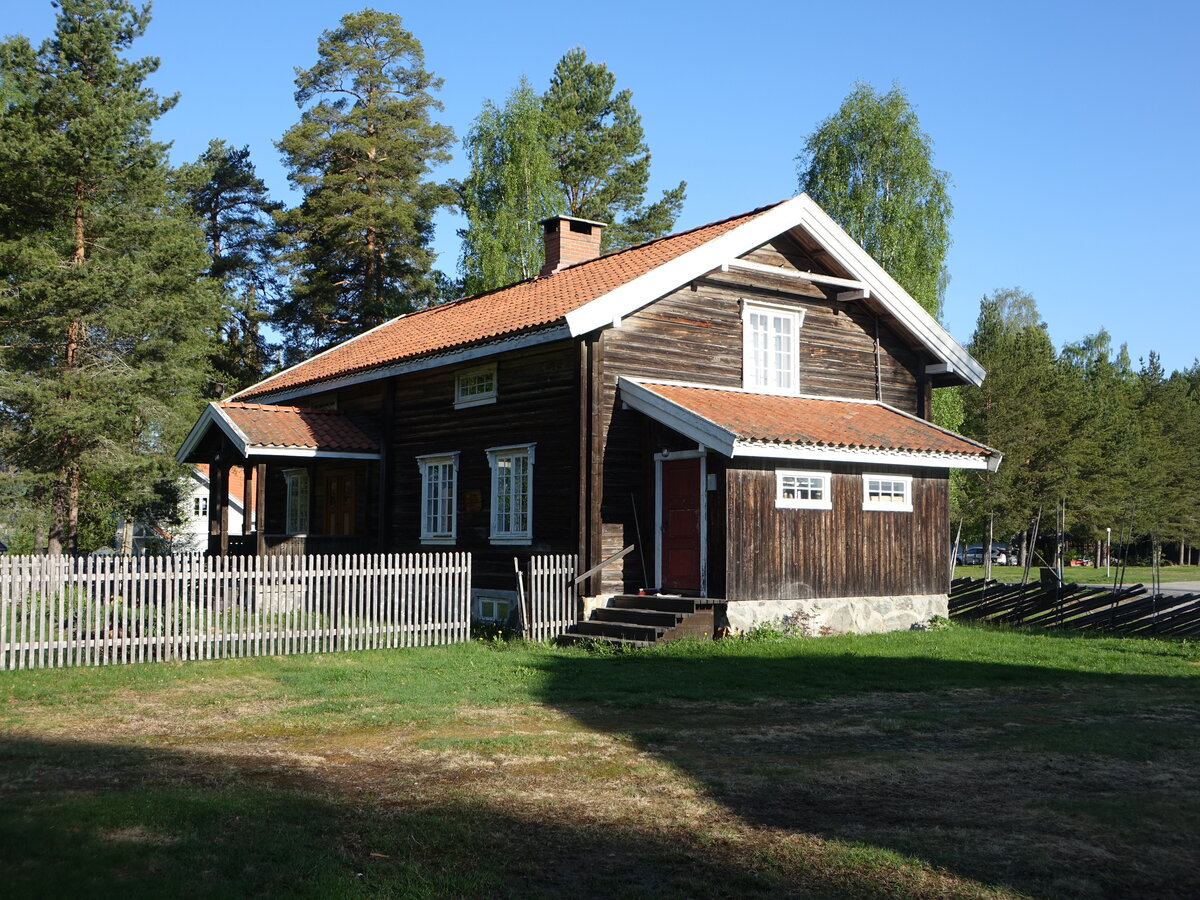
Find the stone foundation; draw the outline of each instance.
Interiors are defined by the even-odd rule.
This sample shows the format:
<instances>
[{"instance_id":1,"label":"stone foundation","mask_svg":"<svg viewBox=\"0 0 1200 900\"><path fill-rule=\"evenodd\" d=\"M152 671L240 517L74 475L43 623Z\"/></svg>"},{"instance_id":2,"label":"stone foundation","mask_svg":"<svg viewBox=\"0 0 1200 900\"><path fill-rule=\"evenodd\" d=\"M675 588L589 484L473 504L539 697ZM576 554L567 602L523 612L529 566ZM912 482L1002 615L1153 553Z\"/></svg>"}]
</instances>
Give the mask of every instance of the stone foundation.
<instances>
[{"instance_id":1,"label":"stone foundation","mask_svg":"<svg viewBox=\"0 0 1200 900\"><path fill-rule=\"evenodd\" d=\"M848 633L866 633L909 630L915 625L926 623L935 616L948 617L948 599L946 594L872 597L856 597L758 601L729 601L726 607L727 625L734 634L765 624L779 625L783 621L796 630L812 636Z\"/></svg>"}]
</instances>

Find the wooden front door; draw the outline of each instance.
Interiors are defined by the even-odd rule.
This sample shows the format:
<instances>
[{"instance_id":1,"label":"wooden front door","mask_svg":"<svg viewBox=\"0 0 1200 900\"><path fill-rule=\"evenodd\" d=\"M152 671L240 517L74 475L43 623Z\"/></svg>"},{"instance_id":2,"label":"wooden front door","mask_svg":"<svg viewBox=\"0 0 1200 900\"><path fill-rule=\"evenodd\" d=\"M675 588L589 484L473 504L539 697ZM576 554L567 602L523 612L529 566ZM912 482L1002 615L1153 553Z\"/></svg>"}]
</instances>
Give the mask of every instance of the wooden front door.
<instances>
[{"instance_id":1,"label":"wooden front door","mask_svg":"<svg viewBox=\"0 0 1200 900\"><path fill-rule=\"evenodd\" d=\"M355 533L356 505L355 477L353 469L335 469L327 472L325 476L324 505L324 535L351 535Z\"/></svg>"},{"instance_id":2,"label":"wooden front door","mask_svg":"<svg viewBox=\"0 0 1200 900\"><path fill-rule=\"evenodd\" d=\"M701 462L699 458L664 460L661 465L661 521L662 533L661 588L669 590L696 591L701 590Z\"/></svg>"}]
</instances>

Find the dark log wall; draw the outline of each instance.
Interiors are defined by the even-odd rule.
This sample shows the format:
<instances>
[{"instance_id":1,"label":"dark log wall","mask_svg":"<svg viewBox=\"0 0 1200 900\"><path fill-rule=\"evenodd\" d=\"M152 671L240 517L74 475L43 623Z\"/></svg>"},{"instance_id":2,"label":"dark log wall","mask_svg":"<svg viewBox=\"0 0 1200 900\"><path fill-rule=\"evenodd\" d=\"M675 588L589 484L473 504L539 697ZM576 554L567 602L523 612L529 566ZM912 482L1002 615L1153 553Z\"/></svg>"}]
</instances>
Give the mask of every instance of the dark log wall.
<instances>
[{"instance_id":1,"label":"dark log wall","mask_svg":"<svg viewBox=\"0 0 1200 900\"><path fill-rule=\"evenodd\" d=\"M676 380L732 387L742 387L742 330L741 303L742 299L794 304L806 313L800 332L799 391L819 395L874 399L879 389L883 400L908 412L921 413L919 382L920 355L861 303L840 303L831 298L837 293L799 279L734 270L726 273L715 272L660 299L603 332L594 355L597 406L592 458L601 460L600 486L591 499L593 530L590 552L593 563L627 546L638 534L630 496L637 496L648 569L653 570L653 529L654 525L652 453L662 449L679 449L660 433L652 439L647 436L647 419L619 406L616 387L618 376ZM809 271L821 269L791 238L783 237L745 256L751 261ZM649 585L635 553L605 571L602 580L588 588L592 593L611 593ZM709 494L710 595L722 595L723 543L724 520L718 518L725 504ZM710 472L721 464L710 454ZM876 355L877 325L880 351Z\"/></svg>"},{"instance_id":2,"label":"dark log wall","mask_svg":"<svg viewBox=\"0 0 1200 900\"><path fill-rule=\"evenodd\" d=\"M475 586L514 590L513 557L527 558L531 553L573 553L577 551L578 467L578 351L575 342L561 341L461 364L395 376L392 380L394 414L390 428L382 421L388 395L386 382L372 382L338 391L337 407L343 411L372 414L386 433L390 487L386 526L388 549L404 552L454 549L472 551ZM533 544L494 546L490 543L491 477L486 448L536 443L533 471ZM457 490L457 542L453 545L423 545L420 540L420 474L416 458L421 455L459 452ZM493 361L497 362L497 402L458 410L453 406L457 373Z\"/></svg>"},{"instance_id":3,"label":"dark log wall","mask_svg":"<svg viewBox=\"0 0 1200 900\"><path fill-rule=\"evenodd\" d=\"M735 600L945 593L949 586L948 477L944 470L837 465L833 467L832 510L775 509L775 461L733 461L725 472L728 516L726 599ZM912 475L913 512L887 512L862 509L862 472L889 473ZM778 467L812 470L825 468L802 463L792 466L779 461Z\"/></svg>"}]
</instances>

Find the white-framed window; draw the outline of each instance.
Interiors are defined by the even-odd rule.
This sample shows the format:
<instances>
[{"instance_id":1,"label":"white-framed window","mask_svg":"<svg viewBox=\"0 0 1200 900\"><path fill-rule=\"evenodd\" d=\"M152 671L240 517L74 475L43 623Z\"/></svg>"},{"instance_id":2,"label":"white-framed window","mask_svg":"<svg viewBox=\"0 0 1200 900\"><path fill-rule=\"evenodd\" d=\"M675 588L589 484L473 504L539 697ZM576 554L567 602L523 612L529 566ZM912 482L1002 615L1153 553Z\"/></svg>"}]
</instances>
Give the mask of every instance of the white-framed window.
<instances>
[{"instance_id":1,"label":"white-framed window","mask_svg":"<svg viewBox=\"0 0 1200 900\"><path fill-rule=\"evenodd\" d=\"M798 308L743 301L742 311L743 325L743 387L747 390L765 393L793 395L798 393L799 332L804 320L804 311Z\"/></svg>"},{"instance_id":2,"label":"white-framed window","mask_svg":"<svg viewBox=\"0 0 1200 900\"><path fill-rule=\"evenodd\" d=\"M206 517L208 514L208 497L194 497L194 515L197 517Z\"/></svg>"},{"instance_id":3,"label":"white-framed window","mask_svg":"<svg viewBox=\"0 0 1200 900\"><path fill-rule=\"evenodd\" d=\"M456 536L456 492L459 452L434 454L417 457L422 482L421 499L421 540L425 543L454 543Z\"/></svg>"},{"instance_id":4,"label":"white-framed window","mask_svg":"<svg viewBox=\"0 0 1200 900\"><path fill-rule=\"evenodd\" d=\"M306 534L309 530L310 492L310 481L308 469L303 468L284 469L287 488L286 501L286 520L288 535Z\"/></svg>"},{"instance_id":5,"label":"white-framed window","mask_svg":"<svg viewBox=\"0 0 1200 900\"><path fill-rule=\"evenodd\" d=\"M506 447L491 448L486 451L491 469L491 540L493 544L526 544L532 541L532 476L536 443Z\"/></svg>"},{"instance_id":6,"label":"white-framed window","mask_svg":"<svg viewBox=\"0 0 1200 900\"><path fill-rule=\"evenodd\" d=\"M863 474L863 510L874 510L911 512L913 508L912 499L912 476L869 474Z\"/></svg>"},{"instance_id":7,"label":"white-framed window","mask_svg":"<svg viewBox=\"0 0 1200 900\"><path fill-rule=\"evenodd\" d=\"M517 601L515 592L502 590L482 589L472 589L472 609L474 618L485 621L500 622L506 622Z\"/></svg>"},{"instance_id":8,"label":"white-framed window","mask_svg":"<svg viewBox=\"0 0 1200 900\"><path fill-rule=\"evenodd\" d=\"M497 400L497 372L495 363L484 365L465 370L457 374L455 381L455 408L463 408L493 403Z\"/></svg>"},{"instance_id":9,"label":"white-framed window","mask_svg":"<svg viewBox=\"0 0 1200 900\"><path fill-rule=\"evenodd\" d=\"M831 509L831 473L814 471L776 470L776 507L796 509Z\"/></svg>"}]
</instances>

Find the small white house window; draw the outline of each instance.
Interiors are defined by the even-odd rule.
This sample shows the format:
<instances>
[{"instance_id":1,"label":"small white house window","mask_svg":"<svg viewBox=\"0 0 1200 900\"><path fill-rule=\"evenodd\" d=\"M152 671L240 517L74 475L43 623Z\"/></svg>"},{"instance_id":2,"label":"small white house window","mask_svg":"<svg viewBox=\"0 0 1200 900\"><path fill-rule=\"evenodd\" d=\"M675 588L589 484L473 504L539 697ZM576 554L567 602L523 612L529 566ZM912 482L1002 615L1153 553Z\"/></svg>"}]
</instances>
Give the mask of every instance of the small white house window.
<instances>
[{"instance_id":1,"label":"small white house window","mask_svg":"<svg viewBox=\"0 0 1200 900\"><path fill-rule=\"evenodd\" d=\"M461 371L456 377L455 386L455 409L489 404L497 401L497 376L495 363Z\"/></svg>"},{"instance_id":2,"label":"small white house window","mask_svg":"<svg viewBox=\"0 0 1200 900\"><path fill-rule=\"evenodd\" d=\"M479 620L503 623L507 620L516 604L516 594L510 591L483 589L476 589L472 591L474 617Z\"/></svg>"},{"instance_id":3,"label":"small white house window","mask_svg":"<svg viewBox=\"0 0 1200 900\"><path fill-rule=\"evenodd\" d=\"M757 392L790 395L798 393L799 330L803 323L804 311L796 308L753 303L744 300L742 309L743 327L743 385L745 389Z\"/></svg>"},{"instance_id":4,"label":"small white house window","mask_svg":"<svg viewBox=\"0 0 1200 900\"><path fill-rule=\"evenodd\" d=\"M508 447L493 448L486 450L491 468L491 543L496 544L526 544L532 541L532 474L535 444Z\"/></svg>"},{"instance_id":5,"label":"small white house window","mask_svg":"<svg viewBox=\"0 0 1200 900\"><path fill-rule=\"evenodd\" d=\"M456 485L460 454L455 453L428 455L417 458L422 480L421 509L421 540L425 543L454 543L456 536Z\"/></svg>"},{"instance_id":6,"label":"small white house window","mask_svg":"<svg viewBox=\"0 0 1200 900\"><path fill-rule=\"evenodd\" d=\"M913 511L912 498L912 476L881 475L863 474L863 510L897 511L908 512Z\"/></svg>"},{"instance_id":7,"label":"small white house window","mask_svg":"<svg viewBox=\"0 0 1200 900\"><path fill-rule=\"evenodd\" d=\"M284 470L287 487L286 517L287 531L288 535L305 534L309 531L310 489L309 472L303 468L294 468Z\"/></svg>"},{"instance_id":8,"label":"small white house window","mask_svg":"<svg viewBox=\"0 0 1200 900\"><path fill-rule=\"evenodd\" d=\"M194 515L197 517L208 516L208 497L194 497Z\"/></svg>"},{"instance_id":9,"label":"small white house window","mask_svg":"<svg viewBox=\"0 0 1200 900\"><path fill-rule=\"evenodd\" d=\"M776 471L776 507L796 509L831 509L831 475L827 472L780 470Z\"/></svg>"}]
</instances>

